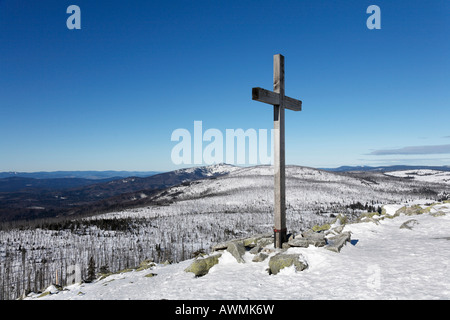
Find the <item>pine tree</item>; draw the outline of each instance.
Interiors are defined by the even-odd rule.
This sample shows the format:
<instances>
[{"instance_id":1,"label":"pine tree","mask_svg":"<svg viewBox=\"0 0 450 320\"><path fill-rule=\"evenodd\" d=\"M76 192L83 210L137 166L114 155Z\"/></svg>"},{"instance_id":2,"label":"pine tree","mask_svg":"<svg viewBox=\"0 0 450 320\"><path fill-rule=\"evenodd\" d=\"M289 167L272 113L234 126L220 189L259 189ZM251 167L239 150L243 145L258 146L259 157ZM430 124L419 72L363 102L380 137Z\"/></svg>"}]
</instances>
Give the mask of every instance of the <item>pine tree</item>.
<instances>
[{"instance_id":1,"label":"pine tree","mask_svg":"<svg viewBox=\"0 0 450 320\"><path fill-rule=\"evenodd\" d=\"M88 266L87 277L86 282L89 283L96 279L95 266L95 262L93 256L91 256L89 260Z\"/></svg>"}]
</instances>

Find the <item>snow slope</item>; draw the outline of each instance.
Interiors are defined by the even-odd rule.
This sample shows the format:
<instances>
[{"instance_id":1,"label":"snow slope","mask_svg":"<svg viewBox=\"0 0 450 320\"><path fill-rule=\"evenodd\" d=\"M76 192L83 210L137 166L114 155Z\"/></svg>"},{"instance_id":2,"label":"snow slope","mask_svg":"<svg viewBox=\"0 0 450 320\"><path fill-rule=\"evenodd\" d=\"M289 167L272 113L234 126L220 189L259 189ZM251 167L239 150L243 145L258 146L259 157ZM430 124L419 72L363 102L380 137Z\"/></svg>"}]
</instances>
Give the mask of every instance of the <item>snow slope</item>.
<instances>
[{"instance_id":1,"label":"snow slope","mask_svg":"<svg viewBox=\"0 0 450 320\"><path fill-rule=\"evenodd\" d=\"M392 219L376 217L378 224L372 222L349 224L345 226L344 231L351 231L353 245L349 243L338 253L315 247L288 249L288 253L301 253L309 264L308 269L298 273L292 268L283 269L278 275L269 275L266 270L268 266L268 259L260 263L251 262L252 256L248 251L245 256L246 264L238 263L227 251L223 254L218 265L214 266L206 276L195 278L192 273L187 273L183 271L193 260L189 260L167 266L158 265L150 269L116 274L90 284L75 284L60 292L53 287L48 288L51 293L39 299L201 299L353 299L450 299L450 240L450 202L432 206L428 212L420 215L409 216L401 215ZM403 223L414 218L417 222L411 229L400 229ZM393 215L400 205L385 206L388 215ZM37 299L38 294L32 294L26 299ZM151 272L158 275L151 277L144 277Z\"/></svg>"},{"instance_id":2,"label":"snow slope","mask_svg":"<svg viewBox=\"0 0 450 320\"><path fill-rule=\"evenodd\" d=\"M417 181L421 181L435 183L442 183L450 185L450 172L446 171L441 171L426 169L419 169L415 170L409 170L397 171L387 172L384 174L391 176L412 179Z\"/></svg>"}]
</instances>

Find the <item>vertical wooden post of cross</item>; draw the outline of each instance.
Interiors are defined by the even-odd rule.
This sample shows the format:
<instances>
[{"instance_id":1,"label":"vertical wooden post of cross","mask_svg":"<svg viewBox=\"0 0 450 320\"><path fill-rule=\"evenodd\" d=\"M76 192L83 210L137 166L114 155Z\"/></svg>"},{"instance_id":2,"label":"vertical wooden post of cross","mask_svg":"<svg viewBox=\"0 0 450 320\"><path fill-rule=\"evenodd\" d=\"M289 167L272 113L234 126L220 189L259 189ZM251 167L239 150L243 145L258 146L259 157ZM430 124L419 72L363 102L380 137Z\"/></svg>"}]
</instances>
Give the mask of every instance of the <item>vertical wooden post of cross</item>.
<instances>
[{"instance_id":1,"label":"vertical wooden post of cross","mask_svg":"<svg viewBox=\"0 0 450 320\"><path fill-rule=\"evenodd\" d=\"M279 105L274 105L274 179L275 177L274 186L274 246L277 248L281 248L282 243L287 241L286 236L287 237L285 203L285 111L283 101L285 88L284 87L284 56L278 54L274 56L273 91L279 94Z\"/></svg>"},{"instance_id":2,"label":"vertical wooden post of cross","mask_svg":"<svg viewBox=\"0 0 450 320\"><path fill-rule=\"evenodd\" d=\"M301 111L302 105L302 101L285 96L284 59L284 55L278 54L274 55L273 78L273 91L269 91L258 87L252 89L252 99L258 101L273 105L274 111L274 244L275 248L281 248L283 243L287 241L286 214L285 179L285 108L296 111Z\"/></svg>"}]
</instances>

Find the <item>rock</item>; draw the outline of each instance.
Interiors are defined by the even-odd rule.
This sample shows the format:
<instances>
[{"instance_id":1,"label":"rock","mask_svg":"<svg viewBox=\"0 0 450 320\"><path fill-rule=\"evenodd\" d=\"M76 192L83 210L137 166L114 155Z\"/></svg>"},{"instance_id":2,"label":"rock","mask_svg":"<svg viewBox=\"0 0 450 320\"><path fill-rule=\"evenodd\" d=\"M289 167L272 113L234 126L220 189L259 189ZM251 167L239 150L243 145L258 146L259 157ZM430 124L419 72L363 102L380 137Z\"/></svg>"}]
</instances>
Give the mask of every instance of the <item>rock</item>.
<instances>
[{"instance_id":1,"label":"rock","mask_svg":"<svg viewBox=\"0 0 450 320\"><path fill-rule=\"evenodd\" d=\"M215 251L226 250L231 243L238 242L242 243L246 248L252 248L257 246L258 245L262 247L263 247L271 243L273 243L273 241L272 237L270 233L266 233L264 234L257 234L250 237L246 237L237 239L234 239L230 241L220 243L213 246L212 245L212 250Z\"/></svg>"},{"instance_id":2,"label":"rock","mask_svg":"<svg viewBox=\"0 0 450 320\"><path fill-rule=\"evenodd\" d=\"M329 230L331 228L330 224L326 223L328 224L320 225L316 225L312 227L312 231L317 232Z\"/></svg>"},{"instance_id":3,"label":"rock","mask_svg":"<svg viewBox=\"0 0 450 320\"><path fill-rule=\"evenodd\" d=\"M215 254L204 258L201 258L195 259L189 267L185 269L185 272L191 272L193 273L198 277L206 275L209 271L214 265L218 264L220 258L222 254L220 252L219 254Z\"/></svg>"},{"instance_id":4,"label":"rock","mask_svg":"<svg viewBox=\"0 0 450 320\"><path fill-rule=\"evenodd\" d=\"M426 211L420 206L418 205L414 205L410 207L407 207L405 206L397 210L395 213L397 216L402 213L409 216L422 214Z\"/></svg>"},{"instance_id":5,"label":"rock","mask_svg":"<svg viewBox=\"0 0 450 320\"><path fill-rule=\"evenodd\" d=\"M341 249L346 243L348 241L350 241L351 236L349 231L347 231L332 237L327 238L327 244L325 248L331 251L339 253Z\"/></svg>"},{"instance_id":6,"label":"rock","mask_svg":"<svg viewBox=\"0 0 450 320\"><path fill-rule=\"evenodd\" d=\"M224 242L217 244L213 246L212 247L212 251L226 250L229 244L229 242Z\"/></svg>"},{"instance_id":7,"label":"rock","mask_svg":"<svg viewBox=\"0 0 450 320\"><path fill-rule=\"evenodd\" d=\"M153 277L158 275L155 273L149 273L144 276L145 277Z\"/></svg>"},{"instance_id":8,"label":"rock","mask_svg":"<svg viewBox=\"0 0 450 320\"><path fill-rule=\"evenodd\" d=\"M288 242L289 246L296 247L303 247L305 248L309 246L310 242L305 238L298 238L298 237L293 239Z\"/></svg>"},{"instance_id":9,"label":"rock","mask_svg":"<svg viewBox=\"0 0 450 320\"><path fill-rule=\"evenodd\" d=\"M442 211L438 211L436 212L431 212L430 215L434 217L436 217L445 216L446 214L446 213Z\"/></svg>"},{"instance_id":10,"label":"rock","mask_svg":"<svg viewBox=\"0 0 450 320\"><path fill-rule=\"evenodd\" d=\"M264 247L269 240L270 243L274 241L273 240L270 233L267 233L263 234L257 234L250 237L245 238L242 240L245 247L247 247L252 248L258 245L261 245L259 246Z\"/></svg>"},{"instance_id":11,"label":"rock","mask_svg":"<svg viewBox=\"0 0 450 320\"><path fill-rule=\"evenodd\" d=\"M416 225L420 223L415 219L411 219L403 223L400 227L400 229L405 229L412 230L412 228Z\"/></svg>"},{"instance_id":12,"label":"rock","mask_svg":"<svg viewBox=\"0 0 450 320\"><path fill-rule=\"evenodd\" d=\"M369 217L364 217L360 219L359 218L359 222L364 223L368 222L372 222L376 224L377 225L379 225L379 222L373 218Z\"/></svg>"},{"instance_id":13,"label":"rock","mask_svg":"<svg viewBox=\"0 0 450 320\"><path fill-rule=\"evenodd\" d=\"M276 252L276 250L272 248L263 248L262 252L269 254Z\"/></svg>"},{"instance_id":14,"label":"rock","mask_svg":"<svg viewBox=\"0 0 450 320\"><path fill-rule=\"evenodd\" d=\"M290 248L291 247L287 242L283 242L282 245L281 249L284 250L286 250Z\"/></svg>"},{"instance_id":15,"label":"rock","mask_svg":"<svg viewBox=\"0 0 450 320\"><path fill-rule=\"evenodd\" d=\"M336 235L340 234L343 230L345 226L346 225L341 225L334 227L324 232L324 236L332 235Z\"/></svg>"},{"instance_id":16,"label":"rock","mask_svg":"<svg viewBox=\"0 0 450 320\"><path fill-rule=\"evenodd\" d=\"M260 238L257 242L257 246L258 245L263 248L268 245L274 244L273 243L274 240L273 237L269 236L268 237L264 237Z\"/></svg>"},{"instance_id":17,"label":"rock","mask_svg":"<svg viewBox=\"0 0 450 320\"><path fill-rule=\"evenodd\" d=\"M302 236L297 236L289 241L288 242L289 246L294 247L307 247L310 245L317 246L315 247L320 247L325 246L326 242L325 238L325 234L322 232L314 232L313 230L309 230L302 233Z\"/></svg>"},{"instance_id":18,"label":"rock","mask_svg":"<svg viewBox=\"0 0 450 320\"><path fill-rule=\"evenodd\" d=\"M309 229L309 230L302 232L301 237L313 240L324 240L324 233L320 232L314 232L313 230ZM301 238L298 236L294 237L297 238Z\"/></svg>"},{"instance_id":19,"label":"rock","mask_svg":"<svg viewBox=\"0 0 450 320\"><path fill-rule=\"evenodd\" d=\"M260 253L256 255L255 256L252 260L252 262L261 262L268 258L268 255L264 253L260 252L262 253Z\"/></svg>"},{"instance_id":20,"label":"rock","mask_svg":"<svg viewBox=\"0 0 450 320\"><path fill-rule=\"evenodd\" d=\"M228 245L227 250L229 252L236 258L237 262L241 263L245 263L243 256L245 253L245 247L243 243L241 242L235 241L237 242L232 242Z\"/></svg>"},{"instance_id":21,"label":"rock","mask_svg":"<svg viewBox=\"0 0 450 320\"><path fill-rule=\"evenodd\" d=\"M269 273L274 275L278 274L281 269L294 265L296 271L301 271L307 268L308 266L302 255L298 254L294 254L278 253L270 258L269 263Z\"/></svg>"},{"instance_id":22,"label":"rock","mask_svg":"<svg viewBox=\"0 0 450 320\"><path fill-rule=\"evenodd\" d=\"M263 248L260 246L258 245L254 247L249 251L249 253L254 254L258 254Z\"/></svg>"},{"instance_id":23,"label":"rock","mask_svg":"<svg viewBox=\"0 0 450 320\"><path fill-rule=\"evenodd\" d=\"M305 247L305 248L311 245L318 247L322 247L326 245L326 243L325 239L318 240L305 238L298 238L298 237L288 242L288 245L292 247Z\"/></svg>"},{"instance_id":24,"label":"rock","mask_svg":"<svg viewBox=\"0 0 450 320\"><path fill-rule=\"evenodd\" d=\"M139 266L136 270L136 271L140 271L151 268L157 265L151 260L149 259L141 262Z\"/></svg>"}]
</instances>

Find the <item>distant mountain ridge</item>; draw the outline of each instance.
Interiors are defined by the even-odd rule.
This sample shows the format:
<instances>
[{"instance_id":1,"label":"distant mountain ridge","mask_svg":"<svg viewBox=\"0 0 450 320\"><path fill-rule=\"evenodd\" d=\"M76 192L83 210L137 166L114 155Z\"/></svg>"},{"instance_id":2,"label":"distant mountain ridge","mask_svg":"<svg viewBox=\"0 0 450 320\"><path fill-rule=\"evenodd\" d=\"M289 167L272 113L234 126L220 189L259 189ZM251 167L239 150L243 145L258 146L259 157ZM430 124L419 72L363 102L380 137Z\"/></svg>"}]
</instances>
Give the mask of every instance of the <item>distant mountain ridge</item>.
<instances>
[{"instance_id":1,"label":"distant mountain ridge","mask_svg":"<svg viewBox=\"0 0 450 320\"><path fill-rule=\"evenodd\" d=\"M0 192L15 192L20 191L43 190L51 191L62 190L86 186L89 185L107 182L118 178L95 179L77 178L43 178L41 179L25 177L15 176L11 176L13 177L0 178Z\"/></svg>"},{"instance_id":2,"label":"distant mountain ridge","mask_svg":"<svg viewBox=\"0 0 450 320\"><path fill-rule=\"evenodd\" d=\"M0 221L27 220L65 215L70 215L91 212L100 212L111 209L120 208L125 206L144 205L148 202L152 194L160 190L176 185L202 179L212 178L229 173L239 168L229 165L220 164L204 167L197 167L177 170L144 177L129 176L117 179L90 180L77 178L38 179L15 177L0 179Z\"/></svg>"},{"instance_id":3,"label":"distant mountain ridge","mask_svg":"<svg viewBox=\"0 0 450 320\"><path fill-rule=\"evenodd\" d=\"M157 174L163 173L159 171L115 171L111 170L105 171L92 171L54 171L50 172L46 171L34 172L0 172L0 179L4 178L17 177L40 179L46 179L69 178L74 178L93 179L91 180L99 179L120 178L133 176L138 177L146 177Z\"/></svg>"}]
</instances>

